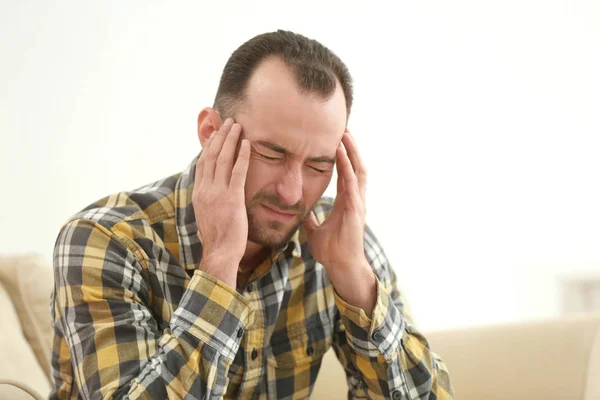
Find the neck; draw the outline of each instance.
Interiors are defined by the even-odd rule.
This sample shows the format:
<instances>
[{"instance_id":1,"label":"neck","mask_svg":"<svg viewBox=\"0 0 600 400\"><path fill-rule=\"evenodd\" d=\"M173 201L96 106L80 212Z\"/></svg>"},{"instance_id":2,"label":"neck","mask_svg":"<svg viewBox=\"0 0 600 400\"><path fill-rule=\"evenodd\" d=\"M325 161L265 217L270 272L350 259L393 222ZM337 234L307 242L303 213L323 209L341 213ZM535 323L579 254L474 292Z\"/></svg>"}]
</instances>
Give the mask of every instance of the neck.
<instances>
[{"instance_id":1,"label":"neck","mask_svg":"<svg viewBox=\"0 0 600 400\"><path fill-rule=\"evenodd\" d=\"M249 241L247 243L246 250L240 262L241 267L246 270L252 270L259 266L262 262L270 253L270 249L253 242Z\"/></svg>"}]
</instances>

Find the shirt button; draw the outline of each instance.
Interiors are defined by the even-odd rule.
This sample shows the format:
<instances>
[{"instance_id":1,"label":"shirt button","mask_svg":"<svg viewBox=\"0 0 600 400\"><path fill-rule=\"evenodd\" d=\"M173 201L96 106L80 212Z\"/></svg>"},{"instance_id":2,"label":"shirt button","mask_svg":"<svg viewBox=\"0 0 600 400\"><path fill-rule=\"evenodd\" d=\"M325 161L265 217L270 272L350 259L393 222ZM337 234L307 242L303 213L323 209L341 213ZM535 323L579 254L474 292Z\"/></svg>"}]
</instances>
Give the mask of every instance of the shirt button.
<instances>
[{"instance_id":1,"label":"shirt button","mask_svg":"<svg viewBox=\"0 0 600 400\"><path fill-rule=\"evenodd\" d=\"M375 331L374 331L372 335L372 339L375 341L380 341L381 339L381 333L377 330Z\"/></svg>"},{"instance_id":2,"label":"shirt button","mask_svg":"<svg viewBox=\"0 0 600 400\"><path fill-rule=\"evenodd\" d=\"M247 291L250 292L254 291L253 290L253 284L249 284L247 287Z\"/></svg>"},{"instance_id":3,"label":"shirt button","mask_svg":"<svg viewBox=\"0 0 600 400\"><path fill-rule=\"evenodd\" d=\"M252 360L254 360L258 357L258 353L256 349L254 348L252 351L251 356Z\"/></svg>"},{"instance_id":4,"label":"shirt button","mask_svg":"<svg viewBox=\"0 0 600 400\"><path fill-rule=\"evenodd\" d=\"M244 333L244 329L243 328L239 328L237 332L237 337L240 338L242 337Z\"/></svg>"},{"instance_id":5,"label":"shirt button","mask_svg":"<svg viewBox=\"0 0 600 400\"><path fill-rule=\"evenodd\" d=\"M392 393L392 399L395 400L401 400L402 396L399 390L397 390Z\"/></svg>"},{"instance_id":6,"label":"shirt button","mask_svg":"<svg viewBox=\"0 0 600 400\"><path fill-rule=\"evenodd\" d=\"M314 352L313 347L309 345L310 346L308 346L306 351L308 356L312 356L312 355Z\"/></svg>"}]
</instances>

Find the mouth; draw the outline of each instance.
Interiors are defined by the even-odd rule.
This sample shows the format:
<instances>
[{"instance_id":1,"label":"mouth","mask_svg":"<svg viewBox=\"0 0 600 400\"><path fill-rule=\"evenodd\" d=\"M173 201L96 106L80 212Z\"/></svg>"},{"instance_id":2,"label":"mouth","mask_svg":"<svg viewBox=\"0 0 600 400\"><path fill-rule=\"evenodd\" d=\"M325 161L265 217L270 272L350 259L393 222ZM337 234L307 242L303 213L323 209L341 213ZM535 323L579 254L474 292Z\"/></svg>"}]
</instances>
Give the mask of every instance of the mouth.
<instances>
[{"instance_id":1,"label":"mouth","mask_svg":"<svg viewBox=\"0 0 600 400\"><path fill-rule=\"evenodd\" d=\"M286 211L281 211L275 208L273 208L261 203L261 207L272 217L283 221L289 221L293 219L297 216L297 213Z\"/></svg>"}]
</instances>

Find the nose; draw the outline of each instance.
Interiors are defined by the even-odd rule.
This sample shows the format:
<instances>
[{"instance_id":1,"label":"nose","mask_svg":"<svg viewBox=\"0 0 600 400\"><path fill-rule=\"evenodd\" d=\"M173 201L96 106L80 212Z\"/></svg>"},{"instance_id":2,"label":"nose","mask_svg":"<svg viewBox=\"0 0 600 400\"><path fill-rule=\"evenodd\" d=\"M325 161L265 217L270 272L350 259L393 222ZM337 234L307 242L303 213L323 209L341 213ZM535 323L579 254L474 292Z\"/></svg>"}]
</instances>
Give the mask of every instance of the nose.
<instances>
[{"instance_id":1,"label":"nose","mask_svg":"<svg viewBox=\"0 0 600 400\"><path fill-rule=\"evenodd\" d=\"M276 191L280 198L284 200L287 205L291 206L297 204L302 198L303 179L302 177L301 168L294 166L287 166L284 170L283 174L276 186Z\"/></svg>"}]
</instances>

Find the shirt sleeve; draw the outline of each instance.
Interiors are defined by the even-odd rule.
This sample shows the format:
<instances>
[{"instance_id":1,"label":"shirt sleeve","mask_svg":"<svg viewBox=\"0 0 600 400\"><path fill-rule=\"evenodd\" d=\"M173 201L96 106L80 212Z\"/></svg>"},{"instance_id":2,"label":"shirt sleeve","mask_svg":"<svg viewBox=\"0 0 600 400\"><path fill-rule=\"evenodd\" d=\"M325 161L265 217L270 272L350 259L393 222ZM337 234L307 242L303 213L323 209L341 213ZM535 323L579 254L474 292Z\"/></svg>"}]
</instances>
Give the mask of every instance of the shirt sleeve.
<instances>
[{"instance_id":1,"label":"shirt sleeve","mask_svg":"<svg viewBox=\"0 0 600 400\"><path fill-rule=\"evenodd\" d=\"M222 398L227 385L227 372L239 347L243 330L251 322L247 300L225 284L198 270L194 274L177 308L167 326L159 327L149 305L154 301L148 279L148 266L132 241L92 221L78 220L64 226L57 240L54 256L55 287L52 296L55 332L64 338L62 346L55 338L54 357L61 359L58 363L60 370L54 371L55 387L59 398L70 397L71 388L76 385L76 391L84 399L112 399L123 398L136 399L165 398L207 399Z\"/></svg>"},{"instance_id":2,"label":"shirt sleeve","mask_svg":"<svg viewBox=\"0 0 600 400\"><path fill-rule=\"evenodd\" d=\"M441 359L431 350L425 337L413 327L405 310L404 303L396 284L396 277L381 247L368 227L365 227L365 253L377 277L377 302L370 319L362 309L348 304L335 293L336 305L340 313L340 320L334 338L334 349L346 372L349 389L349 398L398 399L414 400L419 399L454 399L447 368Z\"/></svg>"}]
</instances>

